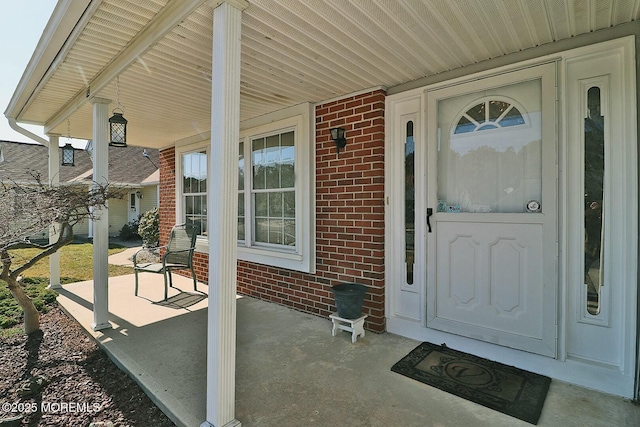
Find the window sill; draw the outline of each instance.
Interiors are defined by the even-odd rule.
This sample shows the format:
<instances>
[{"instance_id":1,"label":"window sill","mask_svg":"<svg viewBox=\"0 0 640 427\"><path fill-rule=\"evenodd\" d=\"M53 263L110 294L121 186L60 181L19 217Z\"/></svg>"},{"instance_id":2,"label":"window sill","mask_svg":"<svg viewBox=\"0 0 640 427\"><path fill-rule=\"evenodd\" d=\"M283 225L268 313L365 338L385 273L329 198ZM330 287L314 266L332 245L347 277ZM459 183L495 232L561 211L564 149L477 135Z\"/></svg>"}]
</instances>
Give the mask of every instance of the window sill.
<instances>
[{"instance_id":1,"label":"window sill","mask_svg":"<svg viewBox=\"0 0 640 427\"><path fill-rule=\"evenodd\" d=\"M308 273L314 273L311 267L308 259L306 259L300 254L270 250L266 250L261 248L254 248L238 247L237 252L237 259L271 266ZM199 239L196 244L196 252L207 254L209 253L209 248L208 241L203 239Z\"/></svg>"}]
</instances>

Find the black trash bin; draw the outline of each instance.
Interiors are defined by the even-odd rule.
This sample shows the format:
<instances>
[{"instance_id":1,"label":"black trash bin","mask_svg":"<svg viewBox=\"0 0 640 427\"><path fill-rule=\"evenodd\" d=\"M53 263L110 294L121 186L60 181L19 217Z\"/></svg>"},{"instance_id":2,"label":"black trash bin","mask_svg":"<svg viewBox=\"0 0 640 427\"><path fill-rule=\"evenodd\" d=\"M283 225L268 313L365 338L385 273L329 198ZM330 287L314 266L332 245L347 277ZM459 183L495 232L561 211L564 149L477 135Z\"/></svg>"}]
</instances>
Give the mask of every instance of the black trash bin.
<instances>
[{"instance_id":1,"label":"black trash bin","mask_svg":"<svg viewBox=\"0 0 640 427\"><path fill-rule=\"evenodd\" d=\"M363 285L355 283L344 283L333 286L331 289L334 295L338 316L345 319L354 319L359 318L362 314L362 309L364 301L364 297L367 291L367 287Z\"/></svg>"}]
</instances>

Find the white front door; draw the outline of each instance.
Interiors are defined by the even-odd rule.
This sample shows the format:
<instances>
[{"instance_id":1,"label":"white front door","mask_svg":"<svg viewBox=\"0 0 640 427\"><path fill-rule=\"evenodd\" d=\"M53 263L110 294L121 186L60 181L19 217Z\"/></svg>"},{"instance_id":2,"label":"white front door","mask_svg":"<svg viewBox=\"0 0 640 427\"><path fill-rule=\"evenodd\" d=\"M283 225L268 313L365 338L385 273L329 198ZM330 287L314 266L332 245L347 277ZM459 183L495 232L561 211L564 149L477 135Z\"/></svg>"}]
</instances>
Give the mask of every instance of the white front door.
<instances>
[{"instance_id":1,"label":"white front door","mask_svg":"<svg viewBox=\"0 0 640 427\"><path fill-rule=\"evenodd\" d=\"M635 37L629 37L563 52L539 60L548 64L482 73L389 95L386 104L385 186L385 257L387 330L417 340L447 344L454 348L591 388L627 397L635 397L637 388L638 218L637 114Z\"/></svg>"},{"instance_id":2,"label":"white front door","mask_svg":"<svg viewBox=\"0 0 640 427\"><path fill-rule=\"evenodd\" d=\"M128 208L128 222L136 221L140 214L140 210L139 199L138 195L141 192L138 191L129 193Z\"/></svg>"},{"instance_id":3,"label":"white front door","mask_svg":"<svg viewBox=\"0 0 640 427\"><path fill-rule=\"evenodd\" d=\"M552 63L426 92L427 130L426 214L428 221L426 237L427 261L427 327L556 358L557 316L557 153L555 64Z\"/></svg>"}]
</instances>

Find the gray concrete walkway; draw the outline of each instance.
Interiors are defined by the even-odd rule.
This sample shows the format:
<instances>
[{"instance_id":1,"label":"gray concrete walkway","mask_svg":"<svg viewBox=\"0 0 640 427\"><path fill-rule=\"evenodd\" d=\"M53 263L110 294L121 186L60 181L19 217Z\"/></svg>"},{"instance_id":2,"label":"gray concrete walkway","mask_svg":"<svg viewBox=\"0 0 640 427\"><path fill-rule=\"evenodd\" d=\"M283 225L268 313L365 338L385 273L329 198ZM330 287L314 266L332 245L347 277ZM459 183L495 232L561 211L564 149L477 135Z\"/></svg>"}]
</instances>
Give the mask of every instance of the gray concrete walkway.
<instances>
[{"instance_id":1,"label":"gray concrete walkway","mask_svg":"<svg viewBox=\"0 0 640 427\"><path fill-rule=\"evenodd\" d=\"M124 266L128 266L132 267L133 263L132 258L134 254L142 249L142 246L134 246L132 247L128 247L122 251L113 254L108 257L108 263L111 264Z\"/></svg>"},{"instance_id":2,"label":"gray concrete walkway","mask_svg":"<svg viewBox=\"0 0 640 427\"><path fill-rule=\"evenodd\" d=\"M349 333L343 332L332 338L330 321L276 305L244 297L237 300L237 343L236 416L243 426L432 426L436 427L463 426L525 426L529 424L391 372L390 367L419 344L414 341L390 334L369 333L352 345ZM181 277L176 280L177 289L170 289L170 299L165 303L155 303L162 298L162 276L146 273L141 275L140 297L133 297L133 275L111 278L109 282L109 302L113 330L91 332L92 312L92 281L65 285L58 301L148 393L161 409L180 426L197 427L205 419L206 365L206 285L198 284L202 294L192 292L192 282ZM553 380L538 425L570 427L640 426L640 408L628 400L584 389Z\"/></svg>"}]
</instances>

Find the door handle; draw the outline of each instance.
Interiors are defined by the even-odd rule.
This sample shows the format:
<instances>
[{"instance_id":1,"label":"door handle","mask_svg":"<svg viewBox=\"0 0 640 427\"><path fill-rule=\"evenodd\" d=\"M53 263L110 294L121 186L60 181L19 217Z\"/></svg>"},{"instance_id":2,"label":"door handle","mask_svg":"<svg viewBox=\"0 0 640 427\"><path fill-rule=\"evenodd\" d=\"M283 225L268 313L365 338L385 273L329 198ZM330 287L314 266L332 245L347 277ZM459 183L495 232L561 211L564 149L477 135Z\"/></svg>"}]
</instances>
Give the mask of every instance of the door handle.
<instances>
[{"instance_id":1,"label":"door handle","mask_svg":"<svg viewBox=\"0 0 640 427\"><path fill-rule=\"evenodd\" d=\"M430 222L430 218L433 214L433 209L431 208L427 208L427 215L426 219L427 223L428 231L430 234L432 231L432 230Z\"/></svg>"}]
</instances>

